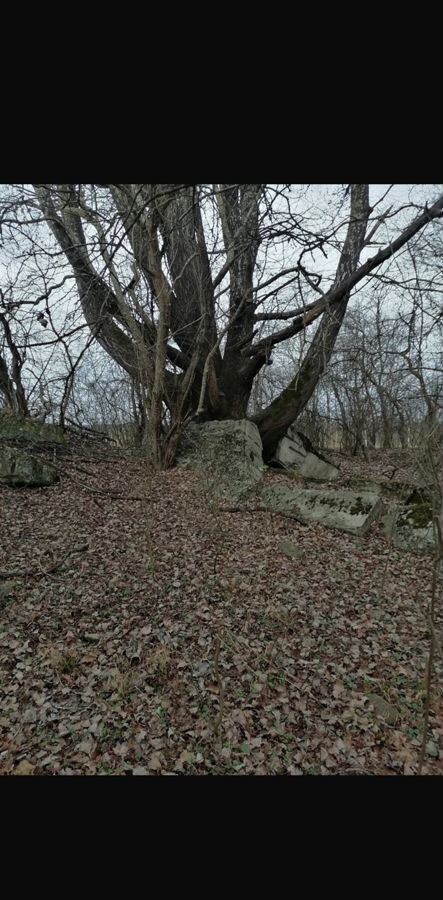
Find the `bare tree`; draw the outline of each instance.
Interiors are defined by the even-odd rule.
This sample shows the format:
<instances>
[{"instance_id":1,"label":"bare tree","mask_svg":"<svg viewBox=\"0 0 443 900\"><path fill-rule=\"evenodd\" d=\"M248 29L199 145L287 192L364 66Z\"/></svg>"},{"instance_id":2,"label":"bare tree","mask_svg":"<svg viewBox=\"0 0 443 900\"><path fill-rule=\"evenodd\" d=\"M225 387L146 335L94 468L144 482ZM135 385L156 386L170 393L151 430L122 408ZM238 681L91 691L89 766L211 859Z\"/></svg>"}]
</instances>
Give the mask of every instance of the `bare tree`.
<instances>
[{"instance_id":1,"label":"bare tree","mask_svg":"<svg viewBox=\"0 0 443 900\"><path fill-rule=\"evenodd\" d=\"M17 417L26 417L29 413L25 390L22 381L21 372L25 358L18 348L12 333L8 316L10 309L10 304L5 298L4 292L0 289L0 325L3 332L3 338L0 343L0 393L3 397L6 405ZM8 367L4 350L9 350L10 360L10 366Z\"/></svg>"},{"instance_id":2,"label":"bare tree","mask_svg":"<svg viewBox=\"0 0 443 900\"><path fill-rule=\"evenodd\" d=\"M270 459L280 438L306 407L330 361L353 290L397 254L432 221L442 216L443 196L430 206L411 211L413 219L371 257L360 261L398 210L370 207L368 185L351 185L339 191L321 224L304 186L159 184L57 185L35 184L32 191L22 185L16 205L9 204L2 220L12 228L34 231L48 225L55 241L45 249L54 278L64 259L74 277L83 316L97 341L137 384L145 411L150 449L157 466L171 464L182 424L197 415L199 420L246 417L254 381L271 362L273 352L318 322L317 330L298 367L277 397L252 415L261 433L265 459ZM336 258L335 273L323 271L317 259L329 256ZM317 262L308 269L308 258Z\"/></svg>"}]
</instances>

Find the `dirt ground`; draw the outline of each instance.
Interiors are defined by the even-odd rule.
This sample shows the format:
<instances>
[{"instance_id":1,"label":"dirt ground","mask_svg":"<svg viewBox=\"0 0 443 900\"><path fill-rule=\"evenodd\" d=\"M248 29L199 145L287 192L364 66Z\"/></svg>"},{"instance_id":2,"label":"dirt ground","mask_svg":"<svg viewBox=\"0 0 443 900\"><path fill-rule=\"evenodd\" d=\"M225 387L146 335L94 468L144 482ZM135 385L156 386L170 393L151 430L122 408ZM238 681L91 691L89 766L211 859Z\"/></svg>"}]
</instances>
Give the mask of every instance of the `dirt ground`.
<instances>
[{"instance_id":1,"label":"dirt ground","mask_svg":"<svg viewBox=\"0 0 443 900\"><path fill-rule=\"evenodd\" d=\"M415 775L422 737L425 669L429 651L427 612L432 582L433 558L396 551L376 524L361 539L317 525L307 527L282 516L264 512L232 512L202 490L197 475L181 470L153 474L141 458L80 444L56 459L62 477L56 487L33 490L0 487L0 774L252 774ZM370 461L328 454L346 476L417 481L416 459L399 452L372 454ZM443 716L442 659L437 655L434 670L424 774L443 774ZM297 547L299 559L286 556L279 545L289 541Z\"/></svg>"}]
</instances>

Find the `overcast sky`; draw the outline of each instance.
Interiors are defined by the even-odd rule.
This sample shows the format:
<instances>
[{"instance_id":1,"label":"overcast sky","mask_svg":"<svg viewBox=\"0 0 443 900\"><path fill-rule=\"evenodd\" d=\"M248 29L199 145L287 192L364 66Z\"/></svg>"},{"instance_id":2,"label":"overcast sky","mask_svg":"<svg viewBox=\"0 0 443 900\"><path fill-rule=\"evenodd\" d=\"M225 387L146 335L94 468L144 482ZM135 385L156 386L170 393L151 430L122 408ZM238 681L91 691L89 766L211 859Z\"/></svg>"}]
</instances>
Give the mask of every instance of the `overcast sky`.
<instances>
[{"instance_id":1,"label":"overcast sky","mask_svg":"<svg viewBox=\"0 0 443 900\"><path fill-rule=\"evenodd\" d=\"M392 205L396 208L413 202L418 204L426 201L431 205L443 188L443 185L422 184L424 185L397 184L392 187L375 214L380 214L383 210ZM330 215L332 210L337 209L337 195L343 196L343 186L336 184L316 184L310 186L308 194L303 200L308 214L313 216L318 226L321 222L321 209L325 210ZM301 248L280 244L268 252L267 259L268 271L275 272L284 267L295 263ZM402 211L399 215L383 224L376 236L383 245L387 244L398 232L403 227L420 213L418 209L409 208ZM338 253L331 247L327 260L319 251L309 263L309 270L322 272L324 278L321 287L326 290L329 278L333 277L338 259ZM370 203L373 207L386 192L391 185L387 184L370 184ZM281 304L281 308L291 308L299 303L295 287L291 286L283 293L284 300ZM6 287L8 279L0 251L0 287ZM39 340L54 337L48 331L44 331L36 322L37 327L33 328ZM89 331L85 330L79 334L74 353L78 351L89 336ZM66 311L66 303L62 300L57 317L60 325L63 318L63 307ZM362 256L373 255L375 248L367 248ZM302 185L294 185L294 211L296 211L295 200L297 189ZM56 297L55 292L51 298L51 308L54 308ZM354 304L360 301L363 291L354 300ZM69 309L74 308L74 301L69 301ZM345 220L345 208L339 217ZM31 315L33 308L27 306L28 314ZM346 223L340 236L344 237ZM220 268L222 262L218 261L216 269ZM61 280L60 273L56 281ZM36 296L40 292L36 287ZM66 265L66 272L71 270Z\"/></svg>"}]
</instances>

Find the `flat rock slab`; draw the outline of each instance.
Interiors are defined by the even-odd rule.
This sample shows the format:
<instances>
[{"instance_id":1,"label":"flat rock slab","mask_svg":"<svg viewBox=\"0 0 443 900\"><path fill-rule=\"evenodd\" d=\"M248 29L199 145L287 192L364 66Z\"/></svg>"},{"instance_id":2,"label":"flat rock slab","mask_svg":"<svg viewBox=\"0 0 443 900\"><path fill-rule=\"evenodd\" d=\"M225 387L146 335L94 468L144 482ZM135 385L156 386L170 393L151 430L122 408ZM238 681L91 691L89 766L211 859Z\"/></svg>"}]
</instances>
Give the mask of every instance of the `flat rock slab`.
<instances>
[{"instance_id":1,"label":"flat rock slab","mask_svg":"<svg viewBox=\"0 0 443 900\"><path fill-rule=\"evenodd\" d=\"M370 526L378 517L382 509L382 499L379 493L370 491L326 490L290 488L282 485L265 486L261 493L261 500L266 508L283 512L287 515L299 516L307 522L320 524L356 535L364 534Z\"/></svg>"},{"instance_id":2,"label":"flat rock slab","mask_svg":"<svg viewBox=\"0 0 443 900\"><path fill-rule=\"evenodd\" d=\"M217 496L225 498L239 499L255 488L262 477L264 470L262 455L262 443L257 426L248 420L234 420L213 421L202 424L193 424L188 427L179 448L177 459L177 466L198 470L206 476L206 486Z\"/></svg>"},{"instance_id":3,"label":"flat rock slab","mask_svg":"<svg viewBox=\"0 0 443 900\"><path fill-rule=\"evenodd\" d=\"M313 446L307 437L297 431L294 427L290 427L285 435L278 444L273 460L280 466L304 477L317 480L330 481L339 477L340 473L339 469L325 459Z\"/></svg>"},{"instance_id":4,"label":"flat rock slab","mask_svg":"<svg viewBox=\"0 0 443 900\"><path fill-rule=\"evenodd\" d=\"M40 487L52 485L59 480L57 469L53 466L44 462L37 458L30 455L9 447L0 447L0 482L13 487Z\"/></svg>"}]
</instances>

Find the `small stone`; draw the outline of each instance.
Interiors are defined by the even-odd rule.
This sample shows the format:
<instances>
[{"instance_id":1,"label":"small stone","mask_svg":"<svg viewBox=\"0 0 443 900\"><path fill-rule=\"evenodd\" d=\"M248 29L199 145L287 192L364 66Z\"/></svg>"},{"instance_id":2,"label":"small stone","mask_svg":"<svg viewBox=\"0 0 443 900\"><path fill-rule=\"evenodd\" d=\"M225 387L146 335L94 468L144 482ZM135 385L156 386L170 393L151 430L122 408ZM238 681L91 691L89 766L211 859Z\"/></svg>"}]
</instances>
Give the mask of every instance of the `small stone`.
<instances>
[{"instance_id":1,"label":"small stone","mask_svg":"<svg viewBox=\"0 0 443 900\"><path fill-rule=\"evenodd\" d=\"M197 678L205 676L210 670L211 666L209 662L205 660L199 661L194 664L192 668L192 672L193 676Z\"/></svg>"},{"instance_id":2,"label":"small stone","mask_svg":"<svg viewBox=\"0 0 443 900\"><path fill-rule=\"evenodd\" d=\"M440 754L439 755L439 750L437 744L433 741L428 741L426 745L426 751L428 756L438 759Z\"/></svg>"},{"instance_id":3,"label":"small stone","mask_svg":"<svg viewBox=\"0 0 443 900\"><path fill-rule=\"evenodd\" d=\"M385 720L387 724L392 726L396 724L400 717L398 710L395 707L380 696L369 692L367 699L373 706L377 717Z\"/></svg>"},{"instance_id":4,"label":"small stone","mask_svg":"<svg viewBox=\"0 0 443 900\"><path fill-rule=\"evenodd\" d=\"M304 555L304 551L294 545L290 542L282 542L278 544L278 550L287 556L291 558L298 559L302 559Z\"/></svg>"},{"instance_id":5,"label":"small stone","mask_svg":"<svg viewBox=\"0 0 443 900\"><path fill-rule=\"evenodd\" d=\"M37 720L37 711L34 707L26 709L22 717L22 722L25 724L34 724Z\"/></svg>"}]
</instances>

